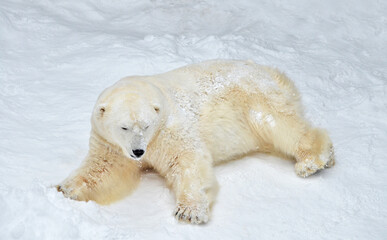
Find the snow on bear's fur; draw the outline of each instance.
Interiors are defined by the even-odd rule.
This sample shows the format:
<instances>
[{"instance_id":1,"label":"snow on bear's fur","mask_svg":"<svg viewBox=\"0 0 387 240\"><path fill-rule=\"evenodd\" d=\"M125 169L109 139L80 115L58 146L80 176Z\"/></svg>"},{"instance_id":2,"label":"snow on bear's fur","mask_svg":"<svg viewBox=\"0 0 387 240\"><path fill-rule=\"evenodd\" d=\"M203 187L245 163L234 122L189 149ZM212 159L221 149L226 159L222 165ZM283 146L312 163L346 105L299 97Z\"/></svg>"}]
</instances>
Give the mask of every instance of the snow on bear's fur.
<instances>
[{"instance_id":1,"label":"snow on bear's fur","mask_svg":"<svg viewBox=\"0 0 387 240\"><path fill-rule=\"evenodd\" d=\"M208 221L210 208L217 191L217 183L214 175L213 166L218 163L240 157L251 152L275 152L296 159L295 169L298 176L305 177L334 164L332 143L324 130L313 128L303 117L299 94L288 78L277 70L247 61L215 60L187 66L160 75L126 77L104 91L99 97L92 114L92 127L88 154L82 166L56 187L68 198L85 201L92 200L102 204L108 204L125 196L132 191L139 182L141 169L152 168L165 178L167 183L175 192L177 203L174 213L177 219L194 223L204 223Z\"/></svg>"}]
</instances>

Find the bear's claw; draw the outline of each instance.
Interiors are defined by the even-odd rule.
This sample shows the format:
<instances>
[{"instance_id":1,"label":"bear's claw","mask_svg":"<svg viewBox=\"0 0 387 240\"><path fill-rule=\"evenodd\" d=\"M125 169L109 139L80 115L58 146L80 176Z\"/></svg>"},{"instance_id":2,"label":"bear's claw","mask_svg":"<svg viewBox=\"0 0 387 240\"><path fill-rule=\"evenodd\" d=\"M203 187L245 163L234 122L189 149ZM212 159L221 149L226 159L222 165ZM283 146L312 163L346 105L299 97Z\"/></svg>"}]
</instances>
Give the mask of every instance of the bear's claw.
<instances>
[{"instance_id":1,"label":"bear's claw","mask_svg":"<svg viewBox=\"0 0 387 240\"><path fill-rule=\"evenodd\" d=\"M200 224L207 223L209 218L208 216L209 210L207 207L195 206L186 206L182 204L178 204L178 205L175 210L174 214L176 219L180 221L188 222L194 224Z\"/></svg>"},{"instance_id":2,"label":"bear's claw","mask_svg":"<svg viewBox=\"0 0 387 240\"><path fill-rule=\"evenodd\" d=\"M63 197L69 198L73 200L83 200L84 202L84 198L80 199L79 195L82 194L81 189L77 189L75 190L71 188L65 186L59 185L57 185L55 186L58 192L60 192L65 196Z\"/></svg>"}]
</instances>

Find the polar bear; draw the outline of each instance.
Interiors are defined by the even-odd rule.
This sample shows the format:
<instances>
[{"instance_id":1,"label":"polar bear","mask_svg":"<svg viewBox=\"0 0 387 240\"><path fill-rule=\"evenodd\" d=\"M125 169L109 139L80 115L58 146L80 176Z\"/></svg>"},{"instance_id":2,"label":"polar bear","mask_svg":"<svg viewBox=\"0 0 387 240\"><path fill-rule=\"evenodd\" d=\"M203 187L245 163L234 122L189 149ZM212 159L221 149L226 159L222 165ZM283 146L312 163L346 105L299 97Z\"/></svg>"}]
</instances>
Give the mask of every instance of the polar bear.
<instances>
[{"instance_id":1,"label":"polar bear","mask_svg":"<svg viewBox=\"0 0 387 240\"><path fill-rule=\"evenodd\" d=\"M217 183L214 175L213 166L218 163L239 157L252 152L278 153L296 159L295 170L300 177L306 177L334 164L334 157L332 143L325 130L313 128L303 116L299 93L289 79L277 70L248 61L228 60L213 60L180 68L166 73L150 76L134 76L124 78L105 90L99 97L93 111L91 121L92 127L88 154L82 166L56 187L67 197L84 201L93 200L101 204L108 204L125 196L134 189L140 179L141 169L154 168L174 191L177 203L174 215L179 220L197 224L208 222L209 212L217 191Z\"/></svg>"}]
</instances>

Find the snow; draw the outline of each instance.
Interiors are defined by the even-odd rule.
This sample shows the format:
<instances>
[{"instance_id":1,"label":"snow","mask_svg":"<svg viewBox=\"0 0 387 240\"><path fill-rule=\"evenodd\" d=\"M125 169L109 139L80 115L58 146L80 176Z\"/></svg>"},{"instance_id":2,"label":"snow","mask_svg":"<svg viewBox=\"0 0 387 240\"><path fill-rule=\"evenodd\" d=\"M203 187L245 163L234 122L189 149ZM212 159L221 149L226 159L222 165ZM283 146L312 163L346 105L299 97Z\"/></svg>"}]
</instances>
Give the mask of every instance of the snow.
<instances>
[{"instance_id":1,"label":"snow","mask_svg":"<svg viewBox=\"0 0 387 240\"><path fill-rule=\"evenodd\" d=\"M104 1L1 0L0 8L0 239L384 239L387 234L387 187L387 168L385 162L387 135L387 16L387 1L342 0L312 1L306 0L288 1L274 0L210 1L167 0L129 1ZM161 73L191 63L217 58L234 59L248 59L283 70L295 83L302 95L307 117L316 125L328 129L335 146L336 166L306 179L295 176L293 163L276 157L259 154L216 167L216 176L221 187L208 225L194 226L177 223L172 215L174 204L173 195L156 173L144 174L141 184L132 195L110 206L100 206L92 202L77 202L65 198L52 187L61 181L80 164L87 152L91 111L99 93L105 88L124 76Z\"/></svg>"},{"instance_id":2,"label":"snow","mask_svg":"<svg viewBox=\"0 0 387 240\"><path fill-rule=\"evenodd\" d=\"M271 127L275 127L276 123L274 118L271 114L265 115L261 112L258 112L254 110L250 110L249 114L256 119L257 123L261 125L265 123L269 124Z\"/></svg>"}]
</instances>

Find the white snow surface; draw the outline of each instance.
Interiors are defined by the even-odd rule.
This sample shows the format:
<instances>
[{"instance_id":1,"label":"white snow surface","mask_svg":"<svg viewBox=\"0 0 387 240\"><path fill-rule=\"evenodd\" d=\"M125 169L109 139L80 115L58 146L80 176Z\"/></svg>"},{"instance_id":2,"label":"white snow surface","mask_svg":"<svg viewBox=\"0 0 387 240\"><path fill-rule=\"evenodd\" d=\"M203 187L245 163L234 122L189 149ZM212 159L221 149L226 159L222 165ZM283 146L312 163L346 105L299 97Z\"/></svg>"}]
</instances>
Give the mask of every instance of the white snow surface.
<instances>
[{"instance_id":1,"label":"white snow surface","mask_svg":"<svg viewBox=\"0 0 387 240\"><path fill-rule=\"evenodd\" d=\"M380 0L296 0L292 1L270 0L213 1L209 0L146 0L142 1L72 0L2 0L0 4L0 239L387 239L387 169L386 164L387 144L387 2ZM172 216L175 201L172 193L156 173L145 174L139 187L132 195L110 206L100 206L93 202L79 202L67 199L53 188L79 166L88 151L91 110L100 92L124 76L161 73L184 65L217 58L228 59L248 59L283 70L295 83L302 95L307 117L316 125L328 129L335 146L336 166L306 179L295 176L293 163L273 156L257 154L216 167L216 175L220 185L220 189L209 224L198 226L178 223Z\"/></svg>"}]
</instances>

